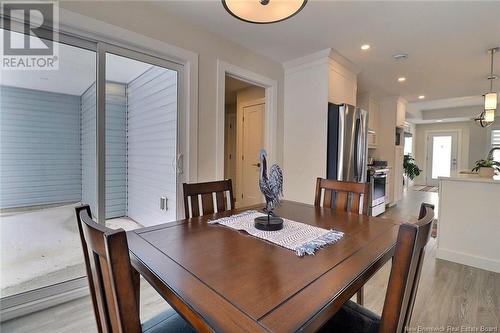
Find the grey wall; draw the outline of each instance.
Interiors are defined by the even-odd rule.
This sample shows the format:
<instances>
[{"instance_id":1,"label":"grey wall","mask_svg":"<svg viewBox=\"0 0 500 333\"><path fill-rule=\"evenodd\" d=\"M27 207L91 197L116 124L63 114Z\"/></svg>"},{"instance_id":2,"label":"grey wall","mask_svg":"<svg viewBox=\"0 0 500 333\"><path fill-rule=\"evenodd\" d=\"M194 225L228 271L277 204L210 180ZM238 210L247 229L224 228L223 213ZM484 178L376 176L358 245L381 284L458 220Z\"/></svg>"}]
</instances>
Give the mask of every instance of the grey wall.
<instances>
[{"instance_id":1,"label":"grey wall","mask_svg":"<svg viewBox=\"0 0 500 333\"><path fill-rule=\"evenodd\" d=\"M177 73L174 71L153 67L131 82L127 87L128 121L127 125L128 141L128 208L127 215L143 225L150 225L176 220L176 175L175 162L176 158L177 95ZM159 203L162 196L167 196L169 209L165 211L160 210Z\"/></svg>"},{"instance_id":2,"label":"grey wall","mask_svg":"<svg viewBox=\"0 0 500 333\"><path fill-rule=\"evenodd\" d=\"M108 82L106 86L106 205L106 218L120 217L126 215L126 199L127 195L126 172L126 147L127 143L126 132L127 110L125 85L116 83ZM96 110L95 83L82 96L81 146L82 158L82 202L87 203L95 210L96 204L96 158L95 125Z\"/></svg>"},{"instance_id":3,"label":"grey wall","mask_svg":"<svg viewBox=\"0 0 500 333\"><path fill-rule=\"evenodd\" d=\"M0 87L0 208L8 208L70 202L78 202L81 197L80 123L80 98L76 96L3 86Z\"/></svg>"}]
</instances>

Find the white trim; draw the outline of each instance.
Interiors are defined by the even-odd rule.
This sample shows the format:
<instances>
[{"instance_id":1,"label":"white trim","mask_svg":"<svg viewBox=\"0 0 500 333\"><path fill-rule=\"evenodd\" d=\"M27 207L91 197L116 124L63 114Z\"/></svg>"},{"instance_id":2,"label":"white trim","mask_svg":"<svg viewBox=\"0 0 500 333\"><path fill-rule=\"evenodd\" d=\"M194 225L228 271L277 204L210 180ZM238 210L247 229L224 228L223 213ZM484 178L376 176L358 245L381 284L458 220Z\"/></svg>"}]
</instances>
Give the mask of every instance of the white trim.
<instances>
[{"instance_id":1,"label":"white trim","mask_svg":"<svg viewBox=\"0 0 500 333\"><path fill-rule=\"evenodd\" d=\"M186 182L196 182L198 179L198 75L199 57L197 53L142 35L132 31L63 9L61 9L60 18L60 31L87 39L99 42L103 42L160 58L169 61L175 62L184 66L184 68L181 74L184 74L183 83L183 90L185 93L183 97L183 103L187 111L185 133L185 140L187 151L184 160L185 169L184 170Z\"/></svg>"},{"instance_id":2,"label":"white trim","mask_svg":"<svg viewBox=\"0 0 500 333\"><path fill-rule=\"evenodd\" d=\"M264 138L265 148L268 153L270 164L277 160L277 151L276 153L277 139L277 81L240 67L230 64L218 59L217 62L217 89L216 112L216 158L215 179L224 179L224 132L225 110L225 78L226 74L249 83L265 88L265 121Z\"/></svg>"},{"instance_id":3,"label":"white trim","mask_svg":"<svg viewBox=\"0 0 500 333\"><path fill-rule=\"evenodd\" d=\"M478 256L476 256L464 253L441 248L437 248L436 257L439 259L443 259L449 261L482 269L495 272L500 274L500 261Z\"/></svg>"},{"instance_id":4,"label":"white trim","mask_svg":"<svg viewBox=\"0 0 500 333\"><path fill-rule=\"evenodd\" d=\"M87 277L81 277L76 279L34 290L2 298L0 306L0 322L5 321L36 312L70 301L89 295L89 291Z\"/></svg>"}]
</instances>

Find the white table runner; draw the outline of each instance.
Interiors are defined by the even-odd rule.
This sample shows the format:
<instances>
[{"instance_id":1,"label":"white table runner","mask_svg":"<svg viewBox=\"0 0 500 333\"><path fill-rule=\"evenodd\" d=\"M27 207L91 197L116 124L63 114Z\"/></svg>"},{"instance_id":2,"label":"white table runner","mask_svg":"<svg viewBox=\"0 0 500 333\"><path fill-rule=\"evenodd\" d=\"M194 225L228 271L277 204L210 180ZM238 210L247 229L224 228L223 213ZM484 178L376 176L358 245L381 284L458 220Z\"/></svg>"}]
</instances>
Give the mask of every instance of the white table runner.
<instances>
[{"instance_id":1,"label":"white table runner","mask_svg":"<svg viewBox=\"0 0 500 333\"><path fill-rule=\"evenodd\" d=\"M313 255L316 250L326 245L332 244L342 238L345 233L334 230L328 230L306 224L285 219L283 229L278 231L263 231L254 227L254 218L267 215L254 210L250 210L231 216L209 221L208 224L220 224L236 230L243 230L253 236L270 242L296 252L297 256Z\"/></svg>"}]
</instances>

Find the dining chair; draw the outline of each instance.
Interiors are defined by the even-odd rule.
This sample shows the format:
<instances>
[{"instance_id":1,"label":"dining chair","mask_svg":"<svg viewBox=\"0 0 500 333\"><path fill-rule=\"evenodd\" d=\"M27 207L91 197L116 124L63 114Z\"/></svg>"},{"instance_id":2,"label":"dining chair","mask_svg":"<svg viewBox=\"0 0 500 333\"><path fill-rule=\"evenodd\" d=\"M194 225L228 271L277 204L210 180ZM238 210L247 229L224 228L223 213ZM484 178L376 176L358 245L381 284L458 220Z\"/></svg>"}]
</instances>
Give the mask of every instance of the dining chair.
<instances>
[{"instance_id":1,"label":"dining chair","mask_svg":"<svg viewBox=\"0 0 500 333\"><path fill-rule=\"evenodd\" d=\"M314 205L318 207L332 208L336 210L345 211L357 214L360 214L360 205L362 205L361 213L368 216L368 207L369 185L368 183L358 183L354 182L338 181L330 179L317 178L316 187L316 191ZM364 301L364 290L362 286L357 293L357 300L358 304L363 305ZM323 197L323 203L321 200Z\"/></svg>"},{"instance_id":2,"label":"dining chair","mask_svg":"<svg viewBox=\"0 0 500 333\"><path fill-rule=\"evenodd\" d=\"M211 214L215 213L215 208L219 212L230 210L235 208L232 184L232 180L228 179L227 180L187 184L189 183L183 183L185 214L186 218L198 217L202 215Z\"/></svg>"},{"instance_id":3,"label":"dining chair","mask_svg":"<svg viewBox=\"0 0 500 333\"><path fill-rule=\"evenodd\" d=\"M89 205L83 205L75 208L78 225L84 256L88 280L97 326L99 333L130 333L143 332L148 333L171 332L195 332L193 328L185 321L171 308L163 312L142 324L139 317L140 275L131 267L126 232L122 229L112 230L93 221Z\"/></svg>"},{"instance_id":4,"label":"dining chair","mask_svg":"<svg viewBox=\"0 0 500 333\"><path fill-rule=\"evenodd\" d=\"M379 333L388 332L401 333L406 331L410 322L424 258L425 247L429 239L432 223L434 219L434 205L423 203L420 210L418 221L414 223L405 223L400 225L384 304L381 317L365 308L349 300L341 308L321 329L320 332L334 332Z\"/></svg>"},{"instance_id":5,"label":"dining chair","mask_svg":"<svg viewBox=\"0 0 500 333\"><path fill-rule=\"evenodd\" d=\"M316 187L316 191L314 205L319 207L332 208L338 210L356 213L360 213L360 205L362 205L361 213L365 215L368 214L369 183L358 183L354 182L338 181L330 179L317 178Z\"/></svg>"}]
</instances>

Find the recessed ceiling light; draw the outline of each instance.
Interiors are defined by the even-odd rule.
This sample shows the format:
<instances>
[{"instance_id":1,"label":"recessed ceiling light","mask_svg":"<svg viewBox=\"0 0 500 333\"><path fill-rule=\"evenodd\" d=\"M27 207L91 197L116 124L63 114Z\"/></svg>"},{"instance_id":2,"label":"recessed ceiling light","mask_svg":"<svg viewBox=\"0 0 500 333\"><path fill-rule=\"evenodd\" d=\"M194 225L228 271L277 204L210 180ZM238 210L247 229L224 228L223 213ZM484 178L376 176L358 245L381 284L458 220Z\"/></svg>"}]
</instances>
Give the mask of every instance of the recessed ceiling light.
<instances>
[{"instance_id":1,"label":"recessed ceiling light","mask_svg":"<svg viewBox=\"0 0 500 333\"><path fill-rule=\"evenodd\" d=\"M370 45L369 44L365 44L361 46L361 50L366 50L370 49Z\"/></svg>"},{"instance_id":2,"label":"recessed ceiling light","mask_svg":"<svg viewBox=\"0 0 500 333\"><path fill-rule=\"evenodd\" d=\"M419 94L418 99L422 99L420 100L425 99L426 96L424 95L420 95Z\"/></svg>"},{"instance_id":3,"label":"recessed ceiling light","mask_svg":"<svg viewBox=\"0 0 500 333\"><path fill-rule=\"evenodd\" d=\"M405 82L406 80L406 78L404 77L399 77L398 80L400 82Z\"/></svg>"},{"instance_id":4,"label":"recessed ceiling light","mask_svg":"<svg viewBox=\"0 0 500 333\"><path fill-rule=\"evenodd\" d=\"M437 123L443 122L443 120L436 120Z\"/></svg>"}]
</instances>

